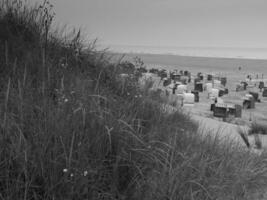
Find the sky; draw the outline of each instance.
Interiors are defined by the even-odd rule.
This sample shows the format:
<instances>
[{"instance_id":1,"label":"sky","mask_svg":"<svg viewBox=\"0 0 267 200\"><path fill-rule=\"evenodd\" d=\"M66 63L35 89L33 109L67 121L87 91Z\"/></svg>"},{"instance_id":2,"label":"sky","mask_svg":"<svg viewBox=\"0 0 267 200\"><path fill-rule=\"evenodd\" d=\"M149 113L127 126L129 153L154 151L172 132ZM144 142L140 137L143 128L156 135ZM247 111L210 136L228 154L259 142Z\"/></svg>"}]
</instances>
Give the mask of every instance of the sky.
<instances>
[{"instance_id":1,"label":"sky","mask_svg":"<svg viewBox=\"0 0 267 200\"><path fill-rule=\"evenodd\" d=\"M184 47L188 46L207 47L242 47L267 48L267 0L49 0L53 4L56 15L55 20L57 24L66 24L70 27L81 27L84 33L91 39L97 38L99 43L106 45L131 45L154 46L179 46ZM33 2L41 2L41 0L29 0Z\"/></svg>"}]
</instances>

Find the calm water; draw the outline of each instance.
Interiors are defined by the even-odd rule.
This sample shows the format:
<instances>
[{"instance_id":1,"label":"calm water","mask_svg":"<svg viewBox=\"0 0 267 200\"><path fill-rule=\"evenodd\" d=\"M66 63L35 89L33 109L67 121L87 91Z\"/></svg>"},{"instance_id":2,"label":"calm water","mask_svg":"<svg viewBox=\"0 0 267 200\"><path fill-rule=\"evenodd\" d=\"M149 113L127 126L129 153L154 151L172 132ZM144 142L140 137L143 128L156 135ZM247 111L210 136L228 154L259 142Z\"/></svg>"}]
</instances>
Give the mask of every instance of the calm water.
<instances>
[{"instance_id":1,"label":"calm water","mask_svg":"<svg viewBox=\"0 0 267 200\"><path fill-rule=\"evenodd\" d=\"M262 59L267 59L267 48L237 48L215 47L165 47L143 46L134 46L114 45L110 45L112 46L108 46L111 51L122 53L141 53L158 54L162 54L177 55L186 56L209 57L235 58L239 58Z\"/></svg>"}]
</instances>

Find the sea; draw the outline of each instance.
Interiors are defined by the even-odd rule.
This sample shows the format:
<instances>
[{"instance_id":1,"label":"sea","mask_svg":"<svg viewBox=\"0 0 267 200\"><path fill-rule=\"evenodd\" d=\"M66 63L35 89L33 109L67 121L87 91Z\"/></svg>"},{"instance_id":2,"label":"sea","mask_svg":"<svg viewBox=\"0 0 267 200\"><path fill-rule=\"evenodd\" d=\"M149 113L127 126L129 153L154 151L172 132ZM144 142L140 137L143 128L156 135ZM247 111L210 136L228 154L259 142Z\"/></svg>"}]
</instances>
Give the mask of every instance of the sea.
<instances>
[{"instance_id":1,"label":"sea","mask_svg":"<svg viewBox=\"0 0 267 200\"><path fill-rule=\"evenodd\" d=\"M109 51L120 53L132 53L145 54L178 55L183 56L206 57L210 57L229 58L258 59L262 59L267 60L267 48L252 48L230 47L187 47L165 46L152 46L130 45L106 45Z\"/></svg>"}]
</instances>

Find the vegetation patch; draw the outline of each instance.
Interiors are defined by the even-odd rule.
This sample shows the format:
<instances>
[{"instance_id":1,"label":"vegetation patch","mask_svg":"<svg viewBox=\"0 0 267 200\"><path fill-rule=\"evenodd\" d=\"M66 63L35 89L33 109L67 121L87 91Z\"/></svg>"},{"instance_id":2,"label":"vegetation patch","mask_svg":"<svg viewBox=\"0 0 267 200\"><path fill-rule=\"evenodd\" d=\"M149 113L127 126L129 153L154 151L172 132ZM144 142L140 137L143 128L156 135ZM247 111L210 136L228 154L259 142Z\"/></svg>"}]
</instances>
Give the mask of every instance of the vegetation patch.
<instances>
[{"instance_id":1,"label":"vegetation patch","mask_svg":"<svg viewBox=\"0 0 267 200\"><path fill-rule=\"evenodd\" d=\"M257 122L253 122L250 127L249 134L250 135L254 134L258 134L267 135L267 125L258 123Z\"/></svg>"},{"instance_id":2,"label":"vegetation patch","mask_svg":"<svg viewBox=\"0 0 267 200\"><path fill-rule=\"evenodd\" d=\"M246 199L252 192L264 190L267 184L265 155L255 156L241 150L232 143L222 144L217 140L200 137L197 132L197 124L179 110L170 114L162 110L162 104L166 102L160 91L156 92L151 91L151 82L140 87L140 67L128 62L112 62L105 51L96 51L93 41L86 45L79 30L66 35L64 30L52 30L51 26L53 18L52 6L47 0L39 6L32 7L19 0L1 2L0 13L0 119L1 126L0 143L0 198L5 199L146 199Z\"/></svg>"}]
</instances>

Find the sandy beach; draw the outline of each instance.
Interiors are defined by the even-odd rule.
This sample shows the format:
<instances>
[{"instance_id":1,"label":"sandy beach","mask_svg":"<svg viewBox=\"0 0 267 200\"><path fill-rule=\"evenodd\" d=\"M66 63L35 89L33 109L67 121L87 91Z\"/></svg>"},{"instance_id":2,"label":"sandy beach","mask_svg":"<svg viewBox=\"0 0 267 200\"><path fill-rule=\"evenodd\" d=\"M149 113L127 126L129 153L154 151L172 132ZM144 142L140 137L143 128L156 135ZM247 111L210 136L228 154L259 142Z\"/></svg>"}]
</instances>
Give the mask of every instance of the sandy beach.
<instances>
[{"instance_id":1,"label":"sandy beach","mask_svg":"<svg viewBox=\"0 0 267 200\"><path fill-rule=\"evenodd\" d=\"M133 58L137 56L141 58L147 68L156 68L170 70L187 70L195 74L201 72L205 74L210 73L219 74L223 75L227 77L228 83L227 87L231 87L228 89L235 89L236 84L241 81L245 79L247 75L252 75L253 78L256 78L258 74L258 78L262 78L262 74L264 79L267 78L267 60L235 58L226 58L204 57L195 57L187 56L171 55L149 54L125 54L124 60L134 61ZM238 68L241 67L241 70Z\"/></svg>"},{"instance_id":2,"label":"sandy beach","mask_svg":"<svg viewBox=\"0 0 267 200\"><path fill-rule=\"evenodd\" d=\"M189 57L185 56L165 55L139 54L126 54L124 59L131 60L136 56L140 57L144 64L148 68L154 68L170 70L188 70L194 75L200 72L206 74L211 73L216 74L220 74L227 77L227 82L226 86L229 90L229 94L222 96L223 102L242 105L243 102L242 97L250 91L258 92L261 102L256 104L255 109L243 109L241 118L228 120L228 123L222 122L221 119L213 117L213 114L210 109L211 100L206 97L208 97L207 90L200 94L200 102L196 103L193 108L190 108L190 112L193 118L199 122L201 126L209 129L216 134L220 128L220 135L224 137L228 136L234 140L238 141L240 143L244 143L238 134L238 129L241 128L247 130L251 123L255 122L260 123L265 123L267 119L267 97L262 97L261 93L257 87L250 88L245 91L236 92L236 84L242 80L244 81L247 75L251 75L255 82L261 81L263 76L266 85L267 71L267 60L246 59L228 58ZM267 139L263 135L262 139L264 148L267 148ZM188 85L189 90L193 90L193 85L192 83ZM241 66L241 70L237 69Z\"/></svg>"}]
</instances>

